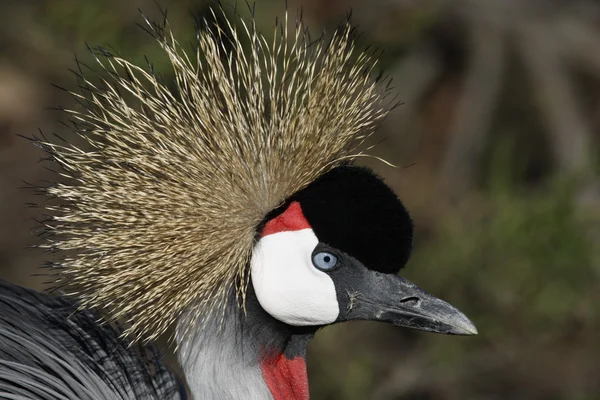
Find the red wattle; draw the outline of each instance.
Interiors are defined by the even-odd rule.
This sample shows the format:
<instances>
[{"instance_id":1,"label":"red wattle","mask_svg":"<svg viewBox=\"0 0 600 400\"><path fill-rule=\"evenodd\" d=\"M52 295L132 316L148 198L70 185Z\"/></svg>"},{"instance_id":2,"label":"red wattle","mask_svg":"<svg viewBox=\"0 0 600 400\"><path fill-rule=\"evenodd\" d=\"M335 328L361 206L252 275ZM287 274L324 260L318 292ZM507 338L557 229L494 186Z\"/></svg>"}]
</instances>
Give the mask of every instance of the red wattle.
<instances>
[{"instance_id":1,"label":"red wattle","mask_svg":"<svg viewBox=\"0 0 600 400\"><path fill-rule=\"evenodd\" d=\"M311 228L303 213L299 202L293 201L284 212L266 223L261 234L262 237L280 232L291 231L296 231L304 229Z\"/></svg>"},{"instance_id":2,"label":"red wattle","mask_svg":"<svg viewBox=\"0 0 600 400\"><path fill-rule=\"evenodd\" d=\"M264 379L274 399L275 400L309 400L308 380L305 360L302 356L297 356L292 359L286 358L284 354L277 354L262 360L261 367Z\"/></svg>"}]
</instances>

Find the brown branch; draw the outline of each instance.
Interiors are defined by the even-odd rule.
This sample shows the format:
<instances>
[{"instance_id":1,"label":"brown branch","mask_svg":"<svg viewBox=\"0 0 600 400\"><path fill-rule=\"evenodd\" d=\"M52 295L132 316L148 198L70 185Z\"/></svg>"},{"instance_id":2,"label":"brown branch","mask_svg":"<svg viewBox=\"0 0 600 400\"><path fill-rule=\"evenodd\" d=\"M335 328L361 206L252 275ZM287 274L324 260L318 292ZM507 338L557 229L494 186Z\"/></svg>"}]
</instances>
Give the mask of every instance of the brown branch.
<instances>
[{"instance_id":1,"label":"brown branch","mask_svg":"<svg viewBox=\"0 0 600 400\"><path fill-rule=\"evenodd\" d=\"M485 26L478 24L473 27L471 34L472 60L465 81L454 125L448 135L449 141L440 176L442 188L451 193L461 193L472 185L473 171L483 148L489 129L498 97L498 92L502 83L505 64L505 39L501 32L490 26Z\"/></svg>"},{"instance_id":2,"label":"brown branch","mask_svg":"<svg viewBox=\"0 0 600 400\"><path fill-rule=\"evenodd\" d=\"M399 149L402 153L409 155L414 154L419 141L419 136L418 117L423 97L431 87L442 71L442 65L434 50L427 46L419 46L411 53L404 57L400 63L392 69L391 75L396 90L400 97L402 104L390 114L382 126L382 131L391 133L385 148L393 149L396 157Z\"/></svg>"},{"instance_id":3,"label":"brown branch","mask_svg":"<svg viewBox=\"0 0 600 400\"><path fill-rule=\"evenodd\" d=\"M561 170L570 173L586 173L590 171L591 163L590 145L591 141L590 130L577 105L577 100L568 78L568 72L562 63L559 52L556 45L552 39L554 35L546 35L550 27L539 24L529 22L520 28L521 38L518 42L520 53L528 70L537 92L537 98L545 118L543 118L551 141L553 152Z\"/></svg>"}]
</instances>

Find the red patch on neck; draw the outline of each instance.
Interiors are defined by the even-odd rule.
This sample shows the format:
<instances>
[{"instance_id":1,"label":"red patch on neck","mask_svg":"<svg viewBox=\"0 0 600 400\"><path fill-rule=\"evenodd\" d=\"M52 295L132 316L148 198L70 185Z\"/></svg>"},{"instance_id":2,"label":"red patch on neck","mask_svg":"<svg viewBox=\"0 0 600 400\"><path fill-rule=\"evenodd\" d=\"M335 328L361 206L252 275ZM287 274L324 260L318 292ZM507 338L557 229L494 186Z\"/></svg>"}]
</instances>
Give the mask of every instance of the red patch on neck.
<instances>
[{"instance_id":1,"label":"red patch on neck","mask_svg":"<svg viewBox=\"0 0 600 400\"><path fill-rule=\"evenodd\" d=\"M288 231L296 231L304 229L311 228L303 213L299 202L293 201L284 212L266 223L261 234L261 237L276 233Z\"/></svg>"},{"instance_id":2,"label":"red patch on neck","mask_svg":"<svg viewBox=\"0 0 600 400\"><path fill-rule=\"evenodd\" d=\"M309 400L308 380L305 360L302 356L297 356L290 360L283 354L277 354L262 360L261 367L264 379L274 399L275 400Z\"/></svg>"}]
</instances>

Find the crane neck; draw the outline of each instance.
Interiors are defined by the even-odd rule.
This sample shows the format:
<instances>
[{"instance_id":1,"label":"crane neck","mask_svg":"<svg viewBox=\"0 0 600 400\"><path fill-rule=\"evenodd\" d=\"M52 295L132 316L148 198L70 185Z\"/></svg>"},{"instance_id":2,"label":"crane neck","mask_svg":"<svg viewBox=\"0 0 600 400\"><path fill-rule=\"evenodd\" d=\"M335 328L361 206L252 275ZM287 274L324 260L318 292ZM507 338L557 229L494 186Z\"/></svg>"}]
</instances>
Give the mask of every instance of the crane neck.
<instances>
[{"instance_id":1,"label":"crane neck","mask_svg":"<svg viewBox=\"0 0 600 400\"><path fill-rule=\"evenodd\" d=\"M209 316L196 326L195 331L184 334L190 319L189 315L182 317L177 325L178 356L194 400L214 399L283 400L308 400L309 396L306 366L306 349L317 328L293 327L276 320L264 311L250 288L247 294L246 312L238 307L232 293L223 320L220 313L215 317Z\"/></svg>"}]
</instances>

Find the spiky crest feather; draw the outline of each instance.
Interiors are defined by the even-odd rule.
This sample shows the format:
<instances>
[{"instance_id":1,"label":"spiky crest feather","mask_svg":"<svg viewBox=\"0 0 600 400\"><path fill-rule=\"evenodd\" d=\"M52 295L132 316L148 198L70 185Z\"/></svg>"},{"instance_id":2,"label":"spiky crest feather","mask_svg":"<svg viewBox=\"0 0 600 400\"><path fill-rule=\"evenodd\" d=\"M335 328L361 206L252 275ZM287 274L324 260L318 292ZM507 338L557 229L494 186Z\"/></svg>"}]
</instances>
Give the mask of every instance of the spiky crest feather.
<instances>
[{"instance_id":1,"label":"spiky crest feather","mask_svg":"<svg viewBox=\"0 0 600 400\"><path fill-rule=\"evenodd\" d=\"M146 27L167 55L174 71L176 88L172 92L157 75L101 48L94 53L101 72L93 79L82 77L82 93L70 92L83 108L67 110L76 132L85 142L85 146L39 141L59 164L67 181L47 187L47 193L63 201L60 206L48 207L53 217L48 227L54 235L43 247L61 252L60 260L54 263L57 283L79 298L83 307L101 308L111 319L125 319L131 324L127 332L138 339L151 340L163 333L185 310L196 316L200 308L217 307L235 286L242 303L248 279L247 268L258 224L272 210L328 170L353 157L357 145L369 135L389 110L386 88L371 76L376 63L372 55L356 51L349 22L329 37L311 42L300 17L292 34L288 33L288 17L276 24L272 42L256 30L254 19L247 21L237 16L222 26L206 23L197 33L198 49L191 58L175 39L167 23L159 25L146 20Z\"/></svg>"}]
</instances>

